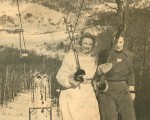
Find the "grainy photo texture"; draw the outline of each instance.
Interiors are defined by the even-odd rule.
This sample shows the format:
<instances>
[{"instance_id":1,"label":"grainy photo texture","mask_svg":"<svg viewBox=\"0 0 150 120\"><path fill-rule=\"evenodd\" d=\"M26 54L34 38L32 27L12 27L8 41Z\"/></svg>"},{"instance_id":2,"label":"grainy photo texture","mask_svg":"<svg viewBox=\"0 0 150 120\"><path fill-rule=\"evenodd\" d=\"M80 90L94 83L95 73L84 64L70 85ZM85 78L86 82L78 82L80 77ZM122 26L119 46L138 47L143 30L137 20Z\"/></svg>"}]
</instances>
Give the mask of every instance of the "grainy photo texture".
<instances>
[{"instance_id":1,"label":"grainy photo texture","mask_svg":"<svg viewBox=\"0 0 150 120\"><path fill-rule=\"evenodd\" d=\"M150 71L150 21L150 0L0 0L0 120L150 120L150 89L149 85Z\"/></svg>"}]
</instances>

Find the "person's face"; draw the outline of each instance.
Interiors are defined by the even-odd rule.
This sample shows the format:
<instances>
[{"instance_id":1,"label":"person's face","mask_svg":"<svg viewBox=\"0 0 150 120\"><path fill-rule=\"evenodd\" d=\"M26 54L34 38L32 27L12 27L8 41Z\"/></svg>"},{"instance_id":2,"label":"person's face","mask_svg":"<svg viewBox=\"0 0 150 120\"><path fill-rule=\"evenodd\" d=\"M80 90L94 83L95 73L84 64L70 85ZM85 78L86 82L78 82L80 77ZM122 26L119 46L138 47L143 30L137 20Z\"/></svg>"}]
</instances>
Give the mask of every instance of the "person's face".
<instances>
[{"instance_id":1,"label":"person's face","mask_svg":"<svg viewBox=\"0 0 150 120\"><path fill-rule=\"evenodd\" d=\"M88 38L83 38L82 41L81 45L82 47L82 52L85 53L89 53L93 48L93 44L94 44L92 39Z\"/></svg>"},{"instance_id":2,"label":"person's face","mask_svg":"<svg viewBox=\"0 0 150 120\"><path fill-rule=\"evenodd\" d=\"M115 48L117 52L118 51L121 51L123 49L124 45L124 41L123 37L119 37L118 41Z\"/></svg>"}]
</instances>

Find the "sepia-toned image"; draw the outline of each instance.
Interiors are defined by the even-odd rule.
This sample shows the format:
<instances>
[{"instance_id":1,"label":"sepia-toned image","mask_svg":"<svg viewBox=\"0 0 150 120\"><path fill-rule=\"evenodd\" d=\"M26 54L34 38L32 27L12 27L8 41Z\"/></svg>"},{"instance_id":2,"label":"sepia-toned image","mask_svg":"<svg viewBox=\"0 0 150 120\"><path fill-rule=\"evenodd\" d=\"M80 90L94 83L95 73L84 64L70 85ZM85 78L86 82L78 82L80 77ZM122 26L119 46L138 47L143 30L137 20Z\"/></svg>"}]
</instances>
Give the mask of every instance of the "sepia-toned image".
<instances>
[{"instance_id":1,"label":"sepia-toned image","mask_svg":"<svg viewBox=\"0 0 150 120\"><path fill-rule=\"evenodd\" d=\"M150 0L0 0L0 120L150 120L150 80L150 54Z\"/></svg>"}]
</instances>

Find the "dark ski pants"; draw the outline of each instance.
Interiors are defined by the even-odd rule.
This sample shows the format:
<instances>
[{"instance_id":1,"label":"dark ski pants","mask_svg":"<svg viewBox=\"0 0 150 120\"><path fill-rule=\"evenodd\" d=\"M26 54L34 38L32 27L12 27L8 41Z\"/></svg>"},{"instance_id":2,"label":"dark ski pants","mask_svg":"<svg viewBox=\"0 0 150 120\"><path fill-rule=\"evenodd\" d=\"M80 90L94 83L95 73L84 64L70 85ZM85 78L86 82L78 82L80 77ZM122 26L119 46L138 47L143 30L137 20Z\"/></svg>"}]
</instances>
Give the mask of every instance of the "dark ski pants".
<instances>
[{"instance_id":1,"label":"dark ski pants","mask_svg":"<svg viewBox=\"0 0 150 120\"><path fill-rule=\"evenodd\" d=\"M109 86L108 90L104 93L99 94L98 98L100 111L101 115L101 120L120 120L121 117L121 120L136 120L135 115L135 113L132 100L131 97L130 92L129 92L127 83L124 81L120 82L108 82Z\"/></svg>"}]
</instances>

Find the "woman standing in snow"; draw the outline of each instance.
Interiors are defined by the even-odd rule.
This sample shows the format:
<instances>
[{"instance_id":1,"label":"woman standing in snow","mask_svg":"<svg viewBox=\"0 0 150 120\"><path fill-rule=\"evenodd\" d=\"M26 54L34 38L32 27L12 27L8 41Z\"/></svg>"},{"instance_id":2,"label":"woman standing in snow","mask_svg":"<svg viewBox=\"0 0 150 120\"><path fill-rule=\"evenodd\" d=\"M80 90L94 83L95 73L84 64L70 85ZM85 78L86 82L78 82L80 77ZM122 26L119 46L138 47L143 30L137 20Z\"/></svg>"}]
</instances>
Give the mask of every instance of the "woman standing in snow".
<instances>
[{"instance_id":1,"label":"woman standing in snow","mask_svg":"<svg viewBox=\"0 0 150 120\"><path fill-rule=\"evenodd\" d=\"M88 34L84 34L80 39L79 43L81 47L81 49L77 54L77 55L81 69L77 69L77 66L75 57L73 52L71 51L66 55L63 61L61 68L60 68L56 77L59 84L63 86L65 89L61 91L59 100L60 108L62 112L62 114L63 120L100 120L99 108L93 88L91 84L93 78L97 67L96 57L94 56L90 56L90 53L93 49L95 44L95 40L92 35ZM86 74L83 76L82 72Z\"/></svg>"}]
</instances>

